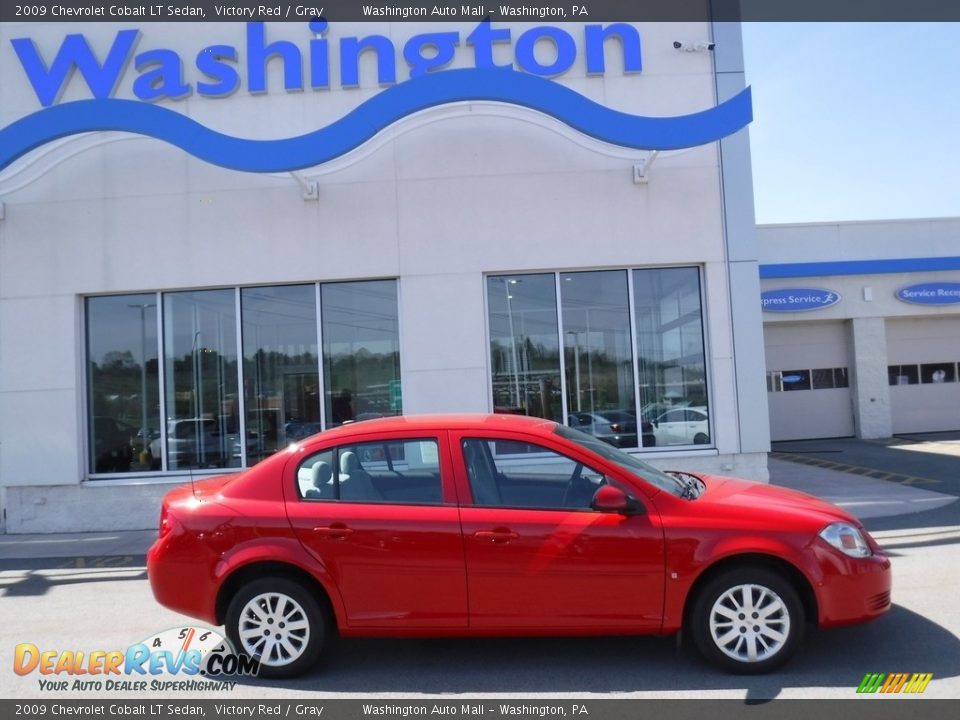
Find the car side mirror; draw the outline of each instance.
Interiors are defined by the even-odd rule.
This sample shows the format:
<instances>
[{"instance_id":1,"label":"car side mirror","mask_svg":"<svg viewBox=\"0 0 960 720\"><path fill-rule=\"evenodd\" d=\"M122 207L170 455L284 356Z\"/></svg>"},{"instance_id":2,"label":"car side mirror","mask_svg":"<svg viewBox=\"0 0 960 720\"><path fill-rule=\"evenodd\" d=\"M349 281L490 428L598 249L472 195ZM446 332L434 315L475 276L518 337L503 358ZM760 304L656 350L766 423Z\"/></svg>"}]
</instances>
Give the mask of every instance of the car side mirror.
<instances>
[{"instance_id":1,"label":"car side mirror","mask_svg":"<svg viewBox=\"0 0 960 720\"><path fill-rule=\"evenodd\" d=\"M642 507L639 502L617 487L608 484L600 487L594 495L591 506L595 510L601 512L610 512L628 515L632 515L642 512Z\"/></svg>"}]
</instances>

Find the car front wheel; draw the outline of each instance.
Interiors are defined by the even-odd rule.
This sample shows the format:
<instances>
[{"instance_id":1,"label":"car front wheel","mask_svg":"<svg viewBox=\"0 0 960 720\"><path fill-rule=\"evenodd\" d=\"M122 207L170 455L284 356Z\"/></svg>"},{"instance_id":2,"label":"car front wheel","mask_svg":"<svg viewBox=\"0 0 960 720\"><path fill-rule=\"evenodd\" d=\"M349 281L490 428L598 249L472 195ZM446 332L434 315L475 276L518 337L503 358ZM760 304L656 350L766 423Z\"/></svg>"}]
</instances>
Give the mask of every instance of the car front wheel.
<instances>
[{"instance_id":1,"label":"car front wheel","mask_svg":"<svg viewBox=\"0 0 960 720\"><path fill-rule=\"evenodd\" d=\"M722 574L707 583L697 597L690 618L694 643L707 660L727 671L740 674L759 674L775 669L787 661L801 642L805 622L803 608L796 590L780 574L761 568L740 568Z\"/></svg>"},{"instance_id":2,"label":"car front wheel","mask_svg":"<svg viewBox=\"0 0 960 720\"><path fill-rule=\"evenodd\" d=\"M297 582L284 578L274 577L258 579L242 587L230 602L226 616L226 633L236 651L258 658L260 662L259 676L280 678L296 676L308 670L316 663L328 632L328 623L326 615L312 594Z\"/></svg>"}]
</instances>

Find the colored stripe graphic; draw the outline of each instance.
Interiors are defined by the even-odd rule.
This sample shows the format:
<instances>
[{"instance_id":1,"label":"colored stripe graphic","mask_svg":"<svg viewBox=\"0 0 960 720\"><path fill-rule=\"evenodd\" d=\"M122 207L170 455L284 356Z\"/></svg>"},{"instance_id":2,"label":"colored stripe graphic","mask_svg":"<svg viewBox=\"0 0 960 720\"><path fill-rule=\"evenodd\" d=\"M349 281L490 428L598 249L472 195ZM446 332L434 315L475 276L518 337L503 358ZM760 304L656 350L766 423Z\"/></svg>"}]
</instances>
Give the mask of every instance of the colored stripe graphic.
<instances>
[{"instance_id":1,"label":"colored stripe graphic","mask_svg":"<svg viewBox=\"0 0 960 720\"><path fill-rule=\"evenodd\" d=\"M465 68L433 73L400 83L375 95L332 124L298 137L272 140L245 139L219 133L175 111L140 101L115 99L82 100L49 107L18 120L0 131L0 171L31 150L61 137L92 131L127 131L165 141L206 162L236 170L254 172L281 172L308 168L340 157L406 116L443 104L477 101L501 102L529 108L556 118L572 128L601 141L633 149L666 150L698 146L716 141L741 129L752 121L752 101L750 87L715 107L693 114L669 117L644 117L616 111L597 103L564 86L541 77L512 70Z\"/></svg>"},{"instance_id":2,"label":"colored stripe graphic","mask_svg":"<svg viewBox=\"0 0 960 720\"><path fill-rule=\"evenodd\" d=\"M906 693L923 693L933 676L933 673L915 673L904 691Z\"/></svg>"},{"instance_id":3,"label":"colored stripe graphic","mask_svg":"<svg viewBox=\"0 0 960 720\"><path fill-rule=\"evenodd\" d=\"M875 693L879 689L881 682L885 679L885 674L881 673L867 673L864 677L860 685L857 690L857 693Z\"/></svg>"},{"instance_id":4,"label":"colored stripe graphic","mask_svg":"<svg viewBox=\"0 0 960 720\"><path fill-rule=\"evenodd\" d=\"M881 693L886 694L901 693L922 694L933 677L933 673L892 673L888 674L882 673L871 673L867 672L855 692L864 694Z\"/></svg>"}]
</instances>

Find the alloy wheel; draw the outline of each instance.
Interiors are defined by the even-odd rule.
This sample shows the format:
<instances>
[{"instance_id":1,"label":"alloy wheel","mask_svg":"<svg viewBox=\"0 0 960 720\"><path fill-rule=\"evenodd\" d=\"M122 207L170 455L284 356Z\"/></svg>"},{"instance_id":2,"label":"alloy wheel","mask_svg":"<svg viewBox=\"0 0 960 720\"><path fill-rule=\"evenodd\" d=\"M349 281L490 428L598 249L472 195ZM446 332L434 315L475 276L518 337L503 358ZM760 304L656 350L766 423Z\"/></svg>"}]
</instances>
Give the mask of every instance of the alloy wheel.
<instances>
[{"instance_id":1,"label":"alloy wheel","mask_svg":"<svg viewBox=\"0 0 960 720\"><path fill-rule=\"evenodd\" d=\"M245 652L260 659L261 664L276 667L286 666L294 662L302 656L310 640L310 622L305 610L295 599L283 593L271 592L255 595L241 608L238 627L239 638Z\"/></svg>"},{"instance_id":2,"label":"alloy wheel","mask_svg":"<svg viewBox=\"0 0 960 720\"><path fill-rule=\"evenodd\" d=\"M790 637L791 625L790 613L784 600L770 588L755 584L741 584L730 588L717 597L709 613L709 631L713 642L720 651L735 661L743 663L754 663L768 660L781 651Z\"/></svg>"}]
</instances>

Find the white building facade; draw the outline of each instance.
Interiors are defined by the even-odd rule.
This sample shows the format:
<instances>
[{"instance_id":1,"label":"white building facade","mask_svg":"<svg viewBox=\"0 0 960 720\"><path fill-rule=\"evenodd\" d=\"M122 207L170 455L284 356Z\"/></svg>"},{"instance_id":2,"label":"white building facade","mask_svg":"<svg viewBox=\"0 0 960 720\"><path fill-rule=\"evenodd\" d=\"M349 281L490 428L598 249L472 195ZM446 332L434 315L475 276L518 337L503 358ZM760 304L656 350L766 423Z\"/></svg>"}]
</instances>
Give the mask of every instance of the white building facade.
<instances>
[{"instance_id":1,"label":"white building facade","mask_svg":"<svg viewBox=\"0 0 960 720\"><path fill-rule=\"evenodd\" d=\"M291 441L346 421L399 413L508 412L542 416L583 428L653 462L765 480L769 435L748 132L712 116L677 126L670 139L628 143L615 133L620 117L690 117L745 96L739 30L735 23L476 23L411 23L8 24L0 25L0 203L0 484L4 529L10 533L153 528L163 492L193 477L239 471ZM245 142L294 138L334 126L317 141L269 146ZM716 51L678 51L676 40L716 42ZM490 83L491 64L515 71L502 84ZM436 80L462 70L464 85Z\"/></svg>"}]
</instances>

